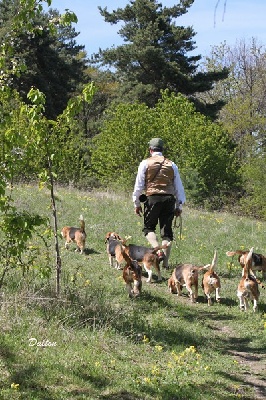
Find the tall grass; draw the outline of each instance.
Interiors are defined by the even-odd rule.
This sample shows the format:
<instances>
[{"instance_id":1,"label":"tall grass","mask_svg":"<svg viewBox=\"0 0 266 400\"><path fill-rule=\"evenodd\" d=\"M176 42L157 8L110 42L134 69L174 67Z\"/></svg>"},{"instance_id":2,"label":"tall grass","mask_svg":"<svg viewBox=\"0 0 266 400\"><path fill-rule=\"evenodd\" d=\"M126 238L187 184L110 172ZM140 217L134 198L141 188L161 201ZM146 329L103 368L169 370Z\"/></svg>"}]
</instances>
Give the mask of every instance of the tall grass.
<instances>
[{"instance_id":1,"label":"tall grass","mask_svg":"<svg viewBox=\"0 0 266 400\"><path fill-rule=\"evenodd\" d=\"M143 273L143 291L141 297L133 300L128 298L121 272L110 268L104 242L106 231L117 231L121 236L132 235L131 243L147 245L142 229L142 219L134 215L130 194L89 192L58 188L56 193L59 226L78 224L79 215L83 214L86 223L87 241L86 253L82 255L75 253L74 246L66 251L61 241L62 272L61 277L61 297L55 298L55 258L52 239L47 253L37 234L35 242L28 245L38 247L39 255L36 264L23 274L20 269L14 270L7 277L1 294L0 333L0 399L54 400L68 399L149 400L258 399L259 387L247 381L248 365L244 362L240 363L236 352L243 352L251 356L257 353L258 359L265 355L266 337L266 318L265 293L262 289L258 312L240 312L236 290L242 272L236 260L225 256L225 251L254 246L255 251L266 254L265 232L266 223L234 215L194 210L185 205L183 213L181 239L180 228L176 228L170 263L171 267L180 262L192 262L199 265L210 263L216 248L218 252L218 265L216 270L221 278L222 288L222 302L209 307L200 288L198 304L191 304L185 289L182 297L171 295L167 289L167 280L172 271L162 270L163 282L157 283L155 273L152 284L147 284ZM14 189L15 204L22 209L46 215L50 214L49 194L32 186L21 186ZM40 273L48 258L52 269L51 276Z\"/></svg>"}]
</instances>

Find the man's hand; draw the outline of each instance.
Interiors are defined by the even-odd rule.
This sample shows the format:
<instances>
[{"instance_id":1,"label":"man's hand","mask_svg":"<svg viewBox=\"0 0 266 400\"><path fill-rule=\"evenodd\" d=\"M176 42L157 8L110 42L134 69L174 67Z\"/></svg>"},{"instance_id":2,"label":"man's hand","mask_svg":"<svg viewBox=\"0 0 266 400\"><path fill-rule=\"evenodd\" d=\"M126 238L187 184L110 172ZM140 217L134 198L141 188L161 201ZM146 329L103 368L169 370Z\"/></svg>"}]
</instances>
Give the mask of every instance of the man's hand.
<instances>
[{"instance_id":1,"label":"man's hand","mask_svg":"<svg viewBox=\"0 0 266 400\"><path fill-rule=\"evenodd\" d=\"M175 216L178 217L182 214L182 210L178 208L176 208L175 211Z\"/></svg>"},{"instance_id":2,"label":"man's hand","mask_svg":"<svg viewBox=\"0 0 266 400\"><path fill-rule=\"evenodd\" d=\"M135 214L141 217L142 215L142 207L140 206L136 207L135 208Z\"/></svg>"}]
</instances>

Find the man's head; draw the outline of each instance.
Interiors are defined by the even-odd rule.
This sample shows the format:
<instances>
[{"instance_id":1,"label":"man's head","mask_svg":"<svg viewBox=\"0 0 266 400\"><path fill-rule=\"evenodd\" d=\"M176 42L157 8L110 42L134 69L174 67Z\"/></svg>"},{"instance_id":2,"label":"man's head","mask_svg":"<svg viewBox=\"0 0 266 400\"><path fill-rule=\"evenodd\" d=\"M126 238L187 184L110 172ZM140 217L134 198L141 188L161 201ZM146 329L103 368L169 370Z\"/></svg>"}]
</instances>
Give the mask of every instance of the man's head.
<instances>
[{"instance_id":1,"label":"man's head","mask_svg":"<svg viewBox=\"0 0 266 400\"><path fill-rule=\"evenodd\" d=\"M163 140L160 138L152 138L149 143L149 148L153 151L161 151L159 152L163 151Z\"/></svg>"}]
</instances>

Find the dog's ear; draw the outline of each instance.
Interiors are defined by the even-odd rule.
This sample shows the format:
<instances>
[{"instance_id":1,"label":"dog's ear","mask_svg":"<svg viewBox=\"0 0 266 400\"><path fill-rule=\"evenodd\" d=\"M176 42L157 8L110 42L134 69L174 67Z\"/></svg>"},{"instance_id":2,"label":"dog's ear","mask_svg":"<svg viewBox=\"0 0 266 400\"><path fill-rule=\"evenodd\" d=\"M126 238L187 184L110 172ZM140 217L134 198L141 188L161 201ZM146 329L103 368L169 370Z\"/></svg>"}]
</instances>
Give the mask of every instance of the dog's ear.
<instances>
[{"instance_id":1,"label":"dog's ear","mask_svg":"<svg viewBox=\"0 0 266 400\"><path fill-rule=\"evenodd\" d=\"M111 232L107 232L105 238L105 242L106 244L109 238L110 238Z\"/></svg>"}]
</instances>

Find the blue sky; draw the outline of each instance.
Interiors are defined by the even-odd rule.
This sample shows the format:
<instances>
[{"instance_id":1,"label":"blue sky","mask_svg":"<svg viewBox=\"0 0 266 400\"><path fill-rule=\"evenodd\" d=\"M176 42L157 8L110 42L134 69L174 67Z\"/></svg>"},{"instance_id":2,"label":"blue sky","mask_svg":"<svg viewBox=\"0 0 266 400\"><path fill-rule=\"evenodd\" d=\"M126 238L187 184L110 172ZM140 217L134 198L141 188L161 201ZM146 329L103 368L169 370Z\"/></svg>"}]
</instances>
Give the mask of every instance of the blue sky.
<instances>
[{"instance_id":1,"label":"blue sky","mask_svg":"<svg viewBox=\"0 0 266 400\"><path fill-rule=\"evenodd\" d=\"M266 11L266 0L200 0L195 0L193 5L189 8L187 14L175 20L177 25L192 26L197 35L194 38L197 48L196 53L206 57L209 54L212 46L220 44L225 41L230 45L234 45L238 41L244 39L248 41L252 38L256 38L259 44L266 45L266 25L265 21ZM106 7L109 12L120 7L124 8L126 4L129 4L129 0L52 0L52 7L58 9L61 14L66 8L76 13L79 22L75 25L76 31L80 32L77 40L78 44L84 45L88 55L97 52L99 48L105 49L112 46L117 46L123 43L122 39L118 34L119 26L106 23L99 13L98 6ZM160 0L163 6L172 6L179 3L174 0ZM223 8L226 1L226 9Z\"/></svg>"}]
</instances>

